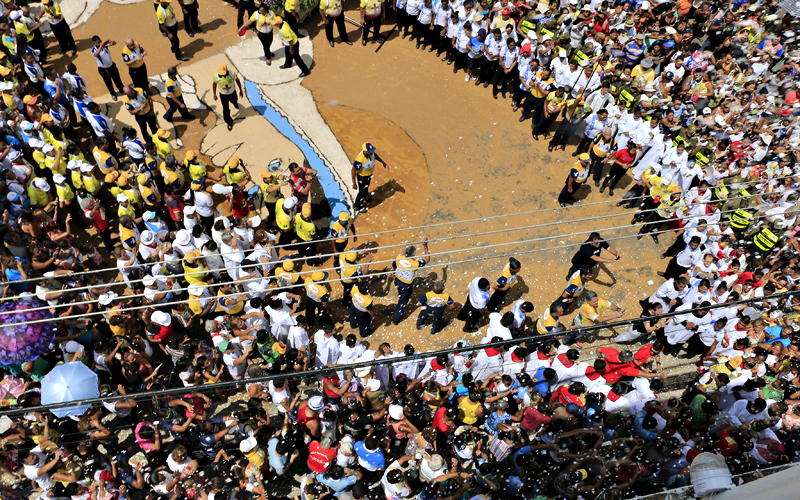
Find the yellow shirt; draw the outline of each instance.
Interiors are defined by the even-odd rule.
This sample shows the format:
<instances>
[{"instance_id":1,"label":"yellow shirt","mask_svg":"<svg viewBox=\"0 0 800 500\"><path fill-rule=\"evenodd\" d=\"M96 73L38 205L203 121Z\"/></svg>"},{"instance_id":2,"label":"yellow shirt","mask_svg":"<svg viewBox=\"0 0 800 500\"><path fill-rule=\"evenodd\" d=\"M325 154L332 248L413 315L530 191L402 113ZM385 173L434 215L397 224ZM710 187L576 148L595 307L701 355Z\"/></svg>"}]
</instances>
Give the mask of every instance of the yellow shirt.
<instances>
[{"instance_id":1,"label":"yellow shirt","mask_svg":"<svg viewBox=\"0 0 800 500\"><path fill-rule=\"evenodd\" d=\"M331 231L337 236L336 243L345 243L348 239L348 234L352 225L352 220L345 225L344 225L337 219L332 226Z\"/></svg>"},{"instance_id":2,"label":"yellow shirt","mask_svg":"<svg viewBox=\"0 0 800 500\"><path fill-rule=\"evenodd\" d=\"M305 287L307 294L307 299L312 300L318 303L322 303L327 302L330 291L327 284L321 283L316 283L312 280L309 277L306 281Z\"/></svg>"},{"instance_id":3,"label":"yellow shirt","mask_svg":"<svg viewBox=\"0 0 800 500\"><path fill-rule=\"evenodd\" d=\"M100 182L96 179L92 173L82 173L82 182L84 187L87 191L92 193L98 190L101 186Z\"/></svg>"},{"instance_id":4,"label":"yellow shirt","mask_svg":"<svg viewBox=\"0 0 800 500\"><path fill-rule=\"evenodd\" d=\"M284 10L288 15L288 13L297 9L297 0L286 0L284 4Z\"/></svg>"},{"instance_id":5,"label":"yellow shirt","mask_svg":"<svg viewBox=\"0 0 800 500\"><path fill-rule=\"evenodd\" d=\"M166 90L168 94L171 94L171 98L175 98L180 97L182 93L180 81L176 78L168 77L166 83Z\"/></svg>"},{"instance_id":6,"label":"yellow shirt","mask_svg":"<svg viewBox=\"0 0 800 500\"><path fill-rule=\"evenodd\" d=\"M336 17L341 14L343 10L342 1L340 0L321 0L320 4L320 8L324 11L327 16L332 17Z\"/></svg>"},{"instance_id":7,"label":"yellow shirt","mask_svg":"<svg viewBox=\"0 0 800 500\"><path fill-rule=\"evenodd\" d=\"M302 240L307 242L313 240L316 233L316 227L313 222L307 221L303 218L301 214L295 214L295 230L298 237Z\"/></svg>"},{"instance_id":8,"label":"yellow shirt","mask_svg":"<svg viewBox=\"0 0 800 500\"><path fill-rule=\"evenodd\" d=\"M279 31L279 35L281 39L284 46L289 46L295 44L298 40L297 36L291 28L288 23L284 22L281 27Z\"/></svg>"},{"instance_id":9,"label":"yellow shirt","mask_svg":"<svg viewBox=\"0 0 800 500\"><path fill-rule=\"evenodd\" d=\"M153 135L151 139L156 146L157 150L157 154L162 160L166 158L166 156L173 154L173 149L168 141L160 139L157 135Z\"/></svg>"},{"instance_id":10,"label":"yellow shirt","mask_svg":"<svg viewBox=\"0 0 800 500\"><path fill-rule=\"evenodd\" d=\"M275 213L276 223L281 230L288 230L291 226L292 219L291 216L291 212L286 212L283 206L284 198L277 199Z\"/></svg>"},{"instance_id":11,"label":"yellow shirt","mask_svg":"<svg viewBox=\"0 0 800 500\"><path fill-rule=\"evenodd\" d=\"M381 14L382 10L382 0L360 0L360 8L365 10L366 16L374 17Z\"/></svg>"},{"instance_id":12,"label":"yellow shirt","mask_svg":"<svg viewBox=\"0 0 800 500\"><path fill-rule=\"evenodd\" d=\"M168 27L176 26L177 21L174 14L173 6L169 5L165 8L160 5L157 9L157 18L159 23Z\"/></svg>"},{"instance_id":13,"label":"yellow shirt","mask_svg":"<svg viewBox=\"0 0 800 500\"><path fill-rule=\"evenodd\" d=\"M62 10L59 3L55 2L51 2L49 5L41 4L40 6L42 10L46 13L48 20L49 24L57 24L63 20ZM56 17L60 17L60 19L56 19Z\"/></svg>"},{"instance_id":14,"label":"yellow shirt","mask_svg":"<svg viewBox=\"0 0 800 500\"><path fill-rule=\"evenodd\" d=\"M235 72L229 69L226 74L222 76L218 73L215 74L214 81L216 82L218 91L222 94L228 95L235 92L235 83L237 76Z\"/></svg>"},{"instance_id":15,"label":"yellow shirt","mask_svg":"<svg viewBox=\"0 0 800 500\"><path fill-rule=\"evenodd\" d=\"M63 156L57 166L55 160L57 158L48 156L44 162L44 167L50 169L54 174L57 173L63 175L65 175L67 171L67 163Z\"/></svg>"},{"instance_id":16,"label":"yellow shirt","mask_svg":"<svg viewBox=\"0 0 800 500\"><path fill-rule=\"evenodd\" d=\"M129 215L130 217L135 218L136 211L134 205L129 201L127 207L124 207L120 204L118 207L118 216L121 217L124 215Z\"/></svg>"},{"instance_id":17,"label":"yellow shirt","mask_svg":"<svg viewBox=\"0 0 800 500\"><path fill-rule=\"evenodd\" d=\"M276 179L274 177L272 182L263 181L260 186L263 196L265 202L270 203L274 203L278 200L280 193L279 189L268 192L267 189L277 186L280 182Z\"/></svg>"},{"instance_id":18,"label":"yellow shirt","mask_svg":"<svg viewBox=\"0 0 800 500\"><path fill-rule=\"evenodd\" d=\"M58 200L64 202L72 200L75 196L70 186L67 184L62 185L56 184L56 192Z\"/></svg>"},{"instance_id":19,"label":"yellow shirt","mask_svg":"<svg viewBox=\"0 0 800 500\"><path fill-rule=\"evenodd\" d=\"M125 94L125 100L126 108L130 111L142 107L136 114L142 116L147 115L150 111L150 106L148 102L148 94L144 92L144 90L138 87L134 87L137 96L132 99Z\"/></svg>"},{"instance_id":20,"label":"yellow shirt","mask_svg":"<svg viewBox=\"0 0 800 500\"><path fill-rule=\"evenodd\" d=\"M598 299L598 304L597 308L592 307L588 302L584 303L579 310L582 326L592 326L596 324L595 320L602 315L602 313L611 306L610 302L604 299Z\"/></svg>"},{"instance_id":21,"label":"yellow shirt","mask_svg":"<svg viewBox=\"0 0 800 500\"><path fill-rule=\"evenodd\" d=\"M271 21L276 16L270 10L266 15L262 15L257 11L251 15L250 20L255 24L256 30L264 34L272 32L272 26Z\"/></svg>"},{"instance_id":22,"label":"yellow shirt","mask_svg":"<svg viewBox=\"0 0 800 500\"><path fill-rule=\"evenodd\" d=\"M372 176L374 171L375 165L375 154L368 154L366 151L362 150L359 154L355 160L352 167L357 169L357 176L367 177Z\"/></svg>"},{"instance_id":23,"label":"yellow shirt","mask_svg":"<svg viewBox=\"0 0 800 500\"><path fill-rule=\"evenodd\" d=\"M127 45L122 49L122 53L123 59L126 63L130 60L134 58L138 58L134 63L129 65L128 67L133 68L137 68L141 67L144 63L143 59L140 58L143 54L144 50L138 43L134 43L134 48L130 49Z\"/></svg>"},{"instance_id":24,"label":"yellow shirt","mask_svg":"<svg viewBox=\"0 0 800 500\"><path fill-rule=\"evenodd\" d=\"M242 168L238 166L239 170L236 172L231 172L231 167L226 164L223 169L224 174L225 173L227 180L230 185L237 184L241 183L245 178L245 174Z\"/></svg>"},{"instance_id":25,"label":"yellow shirt","mask_svg":"<svg viewBox=\"0 0 800 500\"><path fill-rule=\"evenodd\" d=\"M188 162L187 165L191 180L194 181L206 177L207 173L206 167L204 165L192 162Z\"/></svg>"}]
</instances>

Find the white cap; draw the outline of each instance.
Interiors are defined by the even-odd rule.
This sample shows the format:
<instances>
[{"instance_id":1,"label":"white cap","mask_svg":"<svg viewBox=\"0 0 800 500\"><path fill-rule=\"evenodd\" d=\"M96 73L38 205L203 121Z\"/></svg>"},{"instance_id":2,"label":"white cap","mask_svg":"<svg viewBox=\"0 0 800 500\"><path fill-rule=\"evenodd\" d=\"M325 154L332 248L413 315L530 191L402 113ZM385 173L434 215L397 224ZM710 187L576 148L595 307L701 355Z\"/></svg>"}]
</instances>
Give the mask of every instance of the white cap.
<instances>
[{"instance_id":1,"label":"white cap","mask_svg":"<svg viewBox=\"0 0 800 500\"><path fill-rule=\"evenodd\" d=\"M566 50L562 49L560 49L558 53L558 56L561 57L567 57L567 53Z\"/></svg>"},{"instance_id":2,"label":"white cap","mask_svg":"<svg viewBox=\"0 0 800 500\"><path fill-rule=\"evenodd\" d=\"M60 174L54 174L53 177L53 181L57 184L62 184L66 181L66 177Z\"/></svg>"},{"instance_id":3,"label":"white cap","mask_svg":"<svg viewBox=\"0 0 800 500\"><path fill-rule=\"evenodd\" d=\"M33 182L34 187L35 187L43 191L48 192L50 191L50 187L46 180L42 178L36 178Z\"/></svg>"},{"instance_id":4,"label":"white cap","mask_svg":"<svg viewBox=\"0 0 800 500\"><path fill-rule=\"evenodd\" d=\"M143 214L143 219L148 221L152 220L155 216L156 215L154 211L145 211Z\"/></svg>"},{"instance_id":5,"label":"white cap","mask_svg":"<svg viewBox=\"0 0 800 500\"><path fill-rule=\"evenodd\" d=\"M649 10L651 6L649 1L644 1L643 3L642 1L641 8L643 10Z\"/></svg>"},{"instance_id":6,"label":"white cap","mask_svg":"<svg viewBox=\"0 0 800 500\"><path fill-rule=\"evenodd\" d=\"M70 160L67 164L67 168L71 170L81 169L80 168L82 163L76 160Z\"/></svg>"},{"instance_id":7,"label":"white cap","mask_svg":"<svg viewBox=\"0 0 800 500\"><path fill-rule=\"evenodd\" d=\"M309 408L314 411L319 411L324 405L324 401L322 396L314 396L308 399L308 404Z\"/></svg>"},{"instance_id":8,"label":"white cap","mask_svg":"<svg viewBox=\"0 0 800 500\"><path fill-rule=\"evenodd\" d=\"M124 193L119 193L116 197L116 201L120 203L129 201L129 197Z\"/></svg>"},{"instance_id":9,"label":"white cap","mask_svg":"<svg viewBox=\"0 0 800 500\"><path fill-rule=\"evenodd\" d=\"M183 245L188 245L191 240L191 235L188 231L184 230L179 230L176 234L175 240L178 244Z\"/></svg>"},{"instance_id":10,"label":"white cap","mask_svg":"<svg viewBox=\"0 0 800 500\"><path fill-rule=\"evenodd\" d=\"M708 115L712 113L712 111L710 107L705 107L702 111L703 115Z\"/></svg>"},{"instance_id":11,"label":"white cap","mask_svg":"<svg viewBox=\"0 0 800 500\"><path fill-rule=\"evenodd\" d=\"M552 37L549 35L544 35L543 39L542 37L542 42L552 40Z\"/></svg>"},{"instance_id":12,"label":"white cap","mask_svg":"<svg viewBox=\"0 0 800 500\"><path fill-rule=\"evenodd\" d=\"M203 295L205 288L195 283L193 283L188 286L188 293L193 296L198 297Z\"/></svg>"},{"instance_id":13,"label":"white cap","mask_svg":"<svg viewBox=\"0 0 800 500\"><path fill-rule=\"evenodd\" d=\"M163 311L154 311L151 316L151 321L161 326L166 327L170 326L171 322L171 316Z\"/></svg>"},{"instance_id":14,"label":"white cap","mask_svg":"<svg viewBox=\"0 0 800 500\"><path fill-rule=\"evenodd\" d=\"M52 152L50 151L55 151L55 148L50 144L46 144L42 147L42 151L45 153Z\"/></svg>"},{"instance_id":15,"label":"white cap","mask_svg":"<svg viewBox=\"0 0 800 500\"><path fill-rule=\"evenodd\" d=\"M283 205L284 209L289 210L293 209L296 205L298 201L296 197L293 196L284 200Z\"/></svg>"},{"instance_id":16,"label":"white cap","mask_svg":"<svg viewBox=\"0 0 800 500\"><path fill-rule=\"evenodd\" d=\"M243 453L248 453L257 447L258 443L256 437L252 436L240 442L240 451Z\"/></svg>"},{"instance_id":17,"label":"white cap","mask_svg":"<svg viewBox=\"0 0 800 500\"><path fill-rule=\"evenodd\" d=\"M156 284L156 278L148 275L149 276L144 277L142 281L143 285L146 287L150 287Z\"/></svg>"},{"instance_id":18,"label":"white cap","mask_svg":"<svg viewBox=\"0 0 800 500\"><path fill-rule=\"evenodd\" d=\"M529 30L527 34L527 37L531 40L537 40L537 38L536 34L534 30Z\"/></svg>"},{"instance_id":19,"label":"white cap","mask_svg":"<svg viewBox=\"0 0 800 500\"><path fill-rule=\"evenodd\" d=\"M30 140L28 144L33 148L37 149L42 148L45 144L44 142L38 139L34 138Z\"/></svg>"},{"instance_id":20,"label":"white cap","mask_svg":"<svg viewBox=\"0 0 800 500\"><path fill-rule=\"evenodd\" d=\"M196 213L196 209L194 206L188 205L186 207L185 205L183 211L184 215L190 215Z\"/></svg>"},{"instance_id":21,"label":"white cap","mask_svg":"<svg viewBox=\"0 0 800 500\"><path fill-rule=\"evenodd\" d=\"M14 202L18 200L20 196L20 194L12 191L6 195L6 199L11 202Z\"/></svg>"},{"instance_id":22,"label":"white cap","mask_svg":"<svg viewBox=\"0 0 800 500\"><path fill-rule=\"evenodd\" d=\"M92 172L94 169L93 165L92 165L88 163L82 163L80 167L81 172L88 173Z\"/></svg>"},{"instance_id":23,"label":"white cap","mask_svg":"<svg viewBox=\"0 0 800 500\"><path fill-rule=\"evenodd\" d=\"M9 15L9 16L12 20L16 20L20 18L22 15L20 11L12 11Z\"/></svg>"},{"instance_id":24,"label":"white cap","mask_svg":"<svg viewBox=\"0 0 800 500\"><path fill-rule=\"evenodd\" d=\"M252 217L248 220L248 225L252 228L256 228L261 225L262 219L260 216L257 215Z\"/></svg>"},{"instance_id":25,"label":"white cap","mask_svg":"<svg viewBox=\"0 0 800 500\"><path fill-rule=\"evenodd\" d=\"M114 299L118 297L118 296L115 292L111 291L102 294L98 297L98 301L101 306L106 306L110 304L113 300Z\"/></svg>"},{"instance_id":26,"label":"white cap","mask_svg":"<svg viewBox=\"0 0 800 500\"><path fill-rule=\"evenodd\" d=\"M79 343L73 340L69 340L66 344L64 348L64 351L68 353L76 353L80 351L84 350L83 346Z\"/></svg>"},{"instance_id":27,"label":"white cap","mask_svg":"<svg viewBox=\"0 0 800 500\"><path fill-rule=\"evenodd\" d=\"M140 237L141 237L141 241L146 244L151 244L153 243L155 239L155 235L152 231L148 230L144 230L146 231L141 232Z\"/></svg>"}]
</instances>

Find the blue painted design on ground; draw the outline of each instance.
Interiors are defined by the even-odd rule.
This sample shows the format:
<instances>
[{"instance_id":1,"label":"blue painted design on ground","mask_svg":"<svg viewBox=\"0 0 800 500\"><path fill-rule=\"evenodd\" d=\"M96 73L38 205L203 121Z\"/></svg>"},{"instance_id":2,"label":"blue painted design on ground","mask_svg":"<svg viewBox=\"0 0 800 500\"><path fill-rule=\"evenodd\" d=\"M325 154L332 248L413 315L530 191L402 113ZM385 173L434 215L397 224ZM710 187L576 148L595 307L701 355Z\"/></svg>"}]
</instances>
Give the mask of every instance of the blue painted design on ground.
<instances>
[{"instance_id":1,"label":"blue painted design on ground","mask_svg":"<svg viewBox=\"0 0 800 500\"><path fill-rule=\"evenodd\" d=\"M311 168L318 172L318 179L322 187L333 216L336 217L340 212L345 210L350 211L345 195L340 185L326 164L306 139L301 136L285 117L263 99L256 84L246 80L245 87L248 99L256 110L260 113L283 135L299 148L307 160Z\"/></svg>"}]
</instances>

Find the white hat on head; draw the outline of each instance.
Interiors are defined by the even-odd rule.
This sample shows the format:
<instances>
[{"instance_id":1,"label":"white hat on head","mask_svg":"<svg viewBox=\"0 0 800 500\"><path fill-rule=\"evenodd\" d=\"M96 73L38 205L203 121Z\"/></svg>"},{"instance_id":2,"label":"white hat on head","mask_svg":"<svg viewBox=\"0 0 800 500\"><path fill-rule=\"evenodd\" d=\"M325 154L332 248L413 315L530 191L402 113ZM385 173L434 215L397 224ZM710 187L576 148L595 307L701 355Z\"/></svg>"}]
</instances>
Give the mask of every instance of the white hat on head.
<instances>
[{"instance_id":1,"label":"white hat on head","mask_svg":"<svg viewBox=\"0 0 800 500\"><path fill-rule=\"evenodd\" d=\"M308 404L309 408L314 411L319 411L324 405L324 401L322 396L314 396L308 399Z\"/></svg>"},{"instance_id":2,"label":"white hat on head","mask_svg":"<svg viewBox=\"0 0 800 500\"><path fill-rule=\"evenodd\" d=\"M163 311L154 311L151 316L151 321L161 326L166 327L170 326L171 322L171 316Z\"/></svg>"},{"instance_id":3,"label":"white hat on head","mask_svg":"<svg viewBox=\"0 0 800 500\"><path fill-rule=\"evenodd\" d=\"M184 215L190 215L196 213L196 209L194 206L188 205L186 207L185 205L183 211Z\"/></svg>"},{"instance_id":4,"label":"white hat on head","mask_svg":"<svg viewBox=\"0 0 800 500\"><path fill-rule=\"evenodd\" d=\"M552 37L549 35L544 35L542 39L542 42L552 40Z\"/></svg>"},{"instance_id":5,"label":"white hat on head","mask_svg":"<svg viewBox=\"0 0 800 500\"><path fill-rule=\"evenodd\" d=\"M50 144L46 144L42 147L42 151L45 153L52 152L50 151L55 151L55 147Z\"/></svg>"},{"instance_id":6,"label":"white hat on head","mask_svg":"<svg viewBox=\"0 0 800 500\"><path fill-rule=\"evenodd\" d=\"M45 143L42 141L38 139L33 138L27 143L33 148L38 149L44 147Z\"/></svg>"},{"instance_id":7,"label":"white hat on head","mask_svg":"<svg viewBox=\"0 0 800 500\"><path fill-rule=\"evenodd\" d=\"M143 214L143 219L149 221L155 218L156 215L154 211L145 211Z\"/></svg>"},{"instance_id":8,"label":"white hat on head","mask_svg":"<svg viewBox=\"0 0 800 500\"><path fill-rule=\"evenodd\" d=\"M81 172L88 173L92 172L94 169L93 165L92 165L88 163L82 163L80 167Z\"/></svg>"},{"instance_id":9,"label":"white hat on head","mask_svg":"<svg viewBox=\"0 0 800 500\"><path fill-rule=\"evenodd\" d=\"M6 195L6 199L11 202L15 202L19 199L21 195L18 193L11 191Z\"/></svg>"},{"instance_id":10,"label":"white hat on head","mask_svg":"<svg viewBox=\"0 0 800 500\"><path fill-rule=\"evenodd\" d=\"M248 220L248 226L252 228L256 228L261 225L262 219L260 216L257 215L252 217Z\"/></svg>"},{"instance_id":11,"label":"white hat on head","mask_svg":"<svg viewBox=\"0 0 800 500\"><path fill-rule=\"evenodd\" d=\"M120 203L129 201L129 197L124 193L119 193L116 198L116 201Z\"/></svg>"},{"instance_id":12,"label":"white hat on head","mask_svg":"<svg viewBox=\"0 0 800 500\"><path fill-rule=\"evenodd\" d=\"M62 184L66 181L66 177L60 174L54 174L53 177L53 181L57 184Z\"/></svg>"},{"instance_id":13,"label":"white hat on head","mask_svg":"<svg viewBox=\"0 0 800 500\"><path fill-rule=\"evenodd\" d=\"M118 296L115 292L111 291L102 294L98 297L98 301L101 306L106 306L110 304L113 300L114 299L118 297Z\"/></svg>"},{"instance_id":14,"label":"white hat on head","mask_svg":"<svg viewBox=\"0 0 800 500\"><path fill-rule=\"evenodd\" d=\"M530 40L536 40L538 39L536 34L534 30L529 30L527 36Z\"/></svg>"},{"instance_id":15,"label":"white hat on head","mask_svg":"<svg viewBox=\"0 0 800 500\"><path fill-rule=\"evenodd\" d=\"M243 453L248 453L257 447L258 443L256 437L252 436L240 442L240 451Z\"/></svg>"},{"instance_id":16,"label":"white hat on head","mask_svg":"<svg viewBox=\"0 0 800 500\"><path fill-rule=\"evenodd\" d=\"M289 210L293 209L296 205L298 201L296 197L293 196L284 200L283 205L284 209Z\"/></svg>"},{"instance_id":17,"label":"white hat on head","mask_svg":"<svg viewBox=\"0 0 800 500\"><path fill-rule=\"evenodd\" d=\"M155 240L155 235L152 231L148 230L144 230L146 231L141 232L140 236L142 242L148 245L153 243Z\"/></svg>"},{"instance_id":18,"label":"white hat on head","mask_svg":"<svg viewBox=\"0 0 800 500\"><path fill-rule=\"evenodd\" d=\"M196 283L193 283L188 286L188 293L193 296L198 297L203 295L205 288L201 286Z\"/></svg>"},{"instance_id":19,"label":"white hat on head","mask_svg":"<svg viewBox=\"0 0 800 500\"><path fill-rule=\"evenodd\" d=\"M562 49L559 49L558 56L561 57L567 57L567 53L566 50Z\"/></svg>"},{"instance_id":20,"label":"white hat on head","mask_svg":"<svg viewBox=\"0 0 800 500\"><path fill-rule=\"evenodd\" d=\"M33 182L34 187L43 191L48 192L50 191L50 187L46 180L42 178L36 178Z\"/></svg>"},{"instance_id":21,"label":"white hat on head","mask_svg":"<svg viewBox=\"0 0 800 500\"><path fill-rule=\"evenodd\" d=\"M67 164L67 168L70 170L76 170L80 169L82 163L76 160L70 160Z\"/></svg>"},{"instance_id":22,"label":"white hat on head","mask_svg":"<svg viewBox=\"0 0 800 500\"><path fill-rule=\"evenodd\" d=\"M702 111L703 115L708 115L712 113L712 111L710 107L704 107Z\"/></svg>"},{"instance_id":23,"label":"white hat on head","mask_svg":"<svg viewBox=\"0 0 800 500\"><path fill-rule=\"evenodd\" d=\"M183 245L188 245L191 240L191 235L188 231L184 230L179 230L176 234L175 240L178 244Z\"/></svg>"},{"instance_id":24,"label":"white hat on head","mask_svg":"<svg viewBox=\"0 0 800 500\"><path fill-rule=\"evenodd\" d=\"M81 351L84 350L83 346L79 343L73 340L69 340L66 344L64 348L64 351L68 353L76 353Z\"/></svg>"},{"instance_id":25,"label":"white hat on head","mask_svg":"<svg viewBox=\"0 0 800 500\"><path fill-rule=\"evenodd\" d=\"M150 287L156 284L156 278L148 275L142 279L142 282L145 287Z\"/></svg>"},{"instance_id":26,"label":"white hat on head","mask_svg":"<svg viewBox=\"0 0 800 500\"><path fill-rule=\"evenodd\" d=\"M22 13L20 11L16 10L14 11L12 11L9 15L10 19L15 20L20 19L18 18L22 17Z\"/></svg>"}]
</instances>

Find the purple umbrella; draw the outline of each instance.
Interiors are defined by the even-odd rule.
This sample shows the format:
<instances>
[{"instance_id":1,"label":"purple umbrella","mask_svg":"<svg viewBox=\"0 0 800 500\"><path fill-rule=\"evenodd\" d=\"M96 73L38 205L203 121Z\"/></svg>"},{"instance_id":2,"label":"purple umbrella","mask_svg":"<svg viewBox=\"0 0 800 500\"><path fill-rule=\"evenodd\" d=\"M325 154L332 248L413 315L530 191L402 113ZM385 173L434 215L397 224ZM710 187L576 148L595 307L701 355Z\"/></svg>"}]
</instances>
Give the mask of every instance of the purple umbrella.
<instances>
[{"instance_id":1,"label":"purple umbrella","mask_svg":"<svg viewBox=\"0 0 800 500\"><path fill-rule=\"evenodd\" d=\"M9 326L0 326L0 364L20 364L34 360L43 353L49 350L51 344L55 337L57 327L55 321ZM18 312L33 308L44 307L42 303L36 300L26 298L0 304L0 325L20 323L53 318L53 314L49 310L45 309L34 311Z\"/></svg>"}]
</instances>

